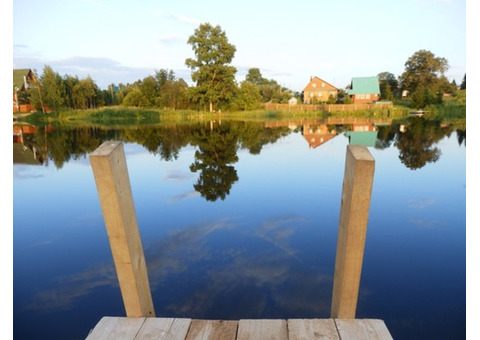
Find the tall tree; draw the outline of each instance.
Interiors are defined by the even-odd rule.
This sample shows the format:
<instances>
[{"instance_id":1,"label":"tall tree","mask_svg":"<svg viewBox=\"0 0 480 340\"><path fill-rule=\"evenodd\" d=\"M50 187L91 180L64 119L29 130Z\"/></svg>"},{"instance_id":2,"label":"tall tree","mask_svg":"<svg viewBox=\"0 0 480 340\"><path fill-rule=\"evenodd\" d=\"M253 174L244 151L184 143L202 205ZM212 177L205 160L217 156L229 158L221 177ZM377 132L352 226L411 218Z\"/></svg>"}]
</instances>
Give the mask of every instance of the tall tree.
<instances>
[{"instance_id":1,"label":"tall tree","mask_svg":"<svg viewBox=\"0 0 480 340\"><path fill-rule=\"evenodd\" d=\"M154 106L155 104L156 99L158 96L158 88L156 79L152 76L147 76L149 77L144 78L141 83L139 87L140 90L146 100L145 106L150 107Z\"/></svg>"},{"instance_id":2,"label":"tall tree","mask_svg":"<svg viewBox=\"0 0 480 340\"><path fill-rule=\"evenodd\" d=\"M53 71L53 69L49 66L44 66L43 75L40 77L40 81L43 92L43 100L46 105L51 109L55 110L60 107L64 106L65 102L64 100L65 96L65 92L64 87L63 80L59 74Z\"/></svg>"},{"instance_id":3,"label":"tall tree","mask_svg":"<svg viewBox=\"0 0 480 340\"><path fill-rule=\"evenodd\" d=\"M389 72L382 72L377 75L377 76L379 80L379 84L381 96L382 99L393 100L393 94L397 92L398 90L398 81L395 76L395 75Z\"/></svg>"},{"instance_id":4,"label":"tall tree","mask_svg":"<svg viewBox=\"0 0 480 340\"><path fill-rule=\"evenodd\" d=\"M95 108L98 104L96 99L98 89L96 85L93 80L89 77L81 80L76 84L74 85L73 89L73 93L72 95L75 108L80 109Z\"/></svg>"},{"instance_id":5,"label":"tall tree","mask_svg":"<svg viewBox=\"0 0 480 340\"><path fill-rule=\"evenodd\" d=\"M74 97L73 92L74 94L74 89L75 85L79 83L80 80L79 80L77 76L75 76L65 75L63 79L64 86L65 90L65 97L66 105L70 108L75 108Z\"/></svg>"},{"instance_id":6,"label":"tall tree","mask_svg":"<svg viewBox=\"0 0 480 340\"><path fill-rule=\"evenodd\" d=\"M250 110L257 109L262 100L262 97L259 90L259 86L257 86L250 82L245 80L241 85L237 93L232 101L232 108L236 110L246 110L244 111Z\"/></svg>"},{"instance_id":7,"label":"tall tree","mask_svg":"<svg viewBox=\"0 0 480 340\"><path fill-rule=\"evenodd\" d=\"M422 92L426 89L434 93L438 91L443 79L444 74L449 68L448 62L445 58L437 57L431 52L426 50L419 50L410 57L405 64L405 70L401 76L400 75L401 86L403 90L407 90L411 93L420 91Z\"/></svg>"},{"instance_id":8,"label":"tall tree","mask_svg":"<svg viewBox=\"0 0 480 340\"><path fill-rule=\"evenodd\" d=\"M156 105L162 108L176 109L187 108L188 106L188 102L186 94L188 86L188 84L181 78L177 80L174 71L172 70L161 69L155 73L155 78L157 82L158 86L159 95L156 101Z\"/></svg>"},{"instance_id":9,"label":"tall tree","mask_svg":"<svg viewBox=\"0 0 480 340\"><path fill-rule=\"evenodd\" d=\"M209 104L210 113L214 108L220 101L230 99L235 91L235 86L234 79L236 72L236 68L230 65L234 57L236 51L236 47L228 42L226 34L219 25L215 26L206 23L200 25L188 39L188 43L192 46L196 59L190 58L186 59L185 63L192 71L191 76L196 85L194 98L198 98L202 105Z\"/></svg>"},{"instance_id":10,"label":"tall tree","mask_svg":"<svg viewBox=\"0 0 480 340\"><path fill-rule=\"evenodd\" d=\"M250 68L246 76L245 81L248 82L252 83L258 86L261 86L266 84L267 82L268 84L268 80L264 78L263 77L259 69L257 68Z\"/></svg>"},{"instance_id":11,"label":"tall tree","mask_svg":"<svg viewBox=\"0 0 480 340\"><path fill-rule=\"evenodd\" d=\"M175 75L173 70L161 69L159 71L155 71L155 78L157 82L159 88L162 88L166 82L175 80Z\"/></svg>"}]
</instances>

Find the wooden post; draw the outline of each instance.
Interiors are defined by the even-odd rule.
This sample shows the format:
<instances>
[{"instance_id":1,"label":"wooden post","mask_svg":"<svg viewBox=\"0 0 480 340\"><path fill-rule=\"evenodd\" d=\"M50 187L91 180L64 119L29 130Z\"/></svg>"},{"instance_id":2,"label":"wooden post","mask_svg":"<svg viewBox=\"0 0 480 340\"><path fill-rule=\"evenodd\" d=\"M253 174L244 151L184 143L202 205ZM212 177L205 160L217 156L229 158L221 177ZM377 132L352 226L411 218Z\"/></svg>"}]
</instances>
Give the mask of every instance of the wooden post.
<instances>
[{"instance_id":1,"label":"wooden post","mask_svg":"<svg viewBox=\"0 0 480 340\"><path fill-rule=\"evenodd\" d=\"M375 160L366 147L357 145L347 145L345 171L344 175L336 255L331 311L331 318L355 318L363 259L367 227L375 164Z\"/></svg>"},{"instance_id":2,"label":"wooden post","mask_svg":"<svg viewBox=\"0 0 480 340\"><path fill-rule=\"evenodd\" d=\"M90 155L90 161L94 175L100 202L117 274L127 317L154 317L155 315L148 278L146 265L134 207L127 167L122 143L109 141L102 144Z\"/></svg>"}]
</instances>

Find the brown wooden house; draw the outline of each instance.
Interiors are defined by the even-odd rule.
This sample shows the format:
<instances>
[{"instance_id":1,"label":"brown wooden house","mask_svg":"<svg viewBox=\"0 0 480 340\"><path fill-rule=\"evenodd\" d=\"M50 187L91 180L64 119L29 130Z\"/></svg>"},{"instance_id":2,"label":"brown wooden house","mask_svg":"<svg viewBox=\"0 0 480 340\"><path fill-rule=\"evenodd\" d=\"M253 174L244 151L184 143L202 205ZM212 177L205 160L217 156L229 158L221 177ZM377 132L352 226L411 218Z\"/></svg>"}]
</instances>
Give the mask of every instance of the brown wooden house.
<instances>
[{"instance_id":1,"label":"brown wooden house","mask_svg":"<svg viewBox=\"0 0 480 340\"><path fill-rule=\"evenodd\" d=\"M38 81L34 72L30 69L13 69L13 112L29 112L33 111L33 106L28 102L21 99L23 93L25 93L27 89L34 87Z\"/></svg>"},{"instance_id":2,"label":"brown wooden house","mask_svg":"<svg viewBox=\"0 0 480 340\"><path fill-rule=\"evenodd\" d=\"M325 81L315 76L310 78L310 81L304 89L303 92L304 94L303 101L305 104L324 103L328 101L331 95L335 99L337 99L338 93L338 89L332 85Z\"/></svg>"}]
</instances>

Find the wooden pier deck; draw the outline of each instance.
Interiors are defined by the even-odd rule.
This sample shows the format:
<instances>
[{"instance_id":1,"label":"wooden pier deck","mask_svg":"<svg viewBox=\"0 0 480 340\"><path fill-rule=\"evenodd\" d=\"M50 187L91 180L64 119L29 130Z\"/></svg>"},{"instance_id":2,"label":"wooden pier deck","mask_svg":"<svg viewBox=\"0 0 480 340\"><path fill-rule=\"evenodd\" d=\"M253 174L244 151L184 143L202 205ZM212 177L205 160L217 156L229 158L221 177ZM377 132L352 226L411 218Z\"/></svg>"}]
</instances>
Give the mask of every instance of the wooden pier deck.
<instances>
[{"instance_id":1,"label":"wooden pier deck","mask_svg":"<svg viewBox=\"0 0 480 340\"><path fill-rule=\"evenodd\" d=\"M201 320L185 318L107 317L103 317L87 337L86 340L201 340L217 339L222 340L299 340L322 339L327 340L331 339L352 340L380 340L393 339L388 330L383 320L375 319L269 319L215 320Z\"/></svg>"}]
</instances>

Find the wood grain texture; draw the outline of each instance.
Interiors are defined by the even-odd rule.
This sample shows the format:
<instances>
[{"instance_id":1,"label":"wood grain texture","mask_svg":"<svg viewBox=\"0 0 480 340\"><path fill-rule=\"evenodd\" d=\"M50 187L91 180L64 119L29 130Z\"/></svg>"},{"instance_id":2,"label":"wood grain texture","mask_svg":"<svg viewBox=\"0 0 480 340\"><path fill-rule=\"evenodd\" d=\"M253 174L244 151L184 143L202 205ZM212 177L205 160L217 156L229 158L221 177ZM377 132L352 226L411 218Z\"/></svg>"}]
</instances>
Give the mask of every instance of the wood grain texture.
<instances>
[{"instance_id":1,"label":"wood grain texture","mask_svg":"<svg viewBox=\"0 0 480 340\"><path fill-rule=\"evenodd\" d=\"M375 165L375 161L366 147L357 145L348 145L347 149L341 201L341 205L336 252L334 278L331 308L331 318L355 318L365 246L368 220Z\"/></svg>"},{"instance_id":2,"label":"wood grain texture","mask_svg":"<svg viewBox=\"0 0 480 340\"><path fill-rule=\"evenodd\" d=\"M235 340L237 331L238 321L209 320L193 320L190 327L186 340L207 340L211 339L226 340Z\"/></svg>"},{"instance_id":3,"label":"wood grain texture","mask_svg":"<svg viewBox=\"0 0 480 340\"><path fill-rule=\"evenodd\" d=\"M317 339L328 340L340 339L337 331L335 323L333 319L290 319L287 321L288 325L288 336L289 340L313 340Z\"/></svg>"},{"instance_id":4,"label":"wood grain texture","mask_svg":"<svg viewBox=\"0 0 480 340\"><path fill-rule=\"evenodd\" d=\"M237 337L238 340L250 340L254 339L271 340L288 340L287 321L282 319L278 320L271 319L267 320L254 319L256 320L245 319L239 321Z\"/></svg>"},{"instance_id":5,"label":"wood grain texture","mask_svg":"<svg viewBox=\"0 0 480 340\"><path fill-rule=\"evenodd\" d=\"M339 335L342 340L391 340L393 339L388 330L383 320L373 319L335 319Z\"/></svg>"},{"instance_id":6,"label":"wood grain texture","mask_svg":"<svg viewBox=\"0 0 480 340\"><path fill-rule=\"evenodd\" d=\"M143 249L137 222L124 151L122 142L110 142L102 143L89 157L93 172L107 232L118 279L127 317L151 317L155 316Z\"/></svg>"}]
</instances>

